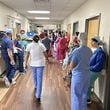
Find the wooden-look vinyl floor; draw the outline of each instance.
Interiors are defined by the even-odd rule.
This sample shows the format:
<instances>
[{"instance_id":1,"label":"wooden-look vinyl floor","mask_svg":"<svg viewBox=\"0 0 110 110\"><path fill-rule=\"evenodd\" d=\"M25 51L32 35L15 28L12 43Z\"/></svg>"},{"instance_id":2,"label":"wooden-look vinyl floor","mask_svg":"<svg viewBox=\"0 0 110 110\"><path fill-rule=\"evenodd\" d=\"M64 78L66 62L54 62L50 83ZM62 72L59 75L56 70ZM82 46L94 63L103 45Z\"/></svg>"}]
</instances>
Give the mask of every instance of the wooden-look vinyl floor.
<instances>
[{"instance_id":1,"label":"wooden-look vinyl floor","mask_svg":"<svg viewBox=\"0 0 110 110\"><path fill-rule=\"evenodd\" d=\"M34 97L34 89L33 84L32 77L30 69L29 69L25 75L22 75L18 78L17 83L15 86L11 87L6 95L3 99L0 104L0 110L70 110L70 93L68 88L65 88L65 86L64 82L62 78L63 76L61 66L61 65L56 63L54 64L49 64L45 69L43 81L43 89L42 93L41 104L37 104ZM99 108L99 104L96 102L95 102L87 108L89 109L87 110L102 110Z\"/></svg>"},{"instance_id":2,"label":"wooden-look vinyl floor","mask_svg":"<svg viewBox=\"0 0 110 110\"><path fill-rule=\"evenodd\" d=\"M9 88L6 88L4 81L4 76L0 76L0 103L9 90ZM14 76L14 80L17 80L20 75L19 75L17 70L15 77Z\"/></svg>"}]
</instances>

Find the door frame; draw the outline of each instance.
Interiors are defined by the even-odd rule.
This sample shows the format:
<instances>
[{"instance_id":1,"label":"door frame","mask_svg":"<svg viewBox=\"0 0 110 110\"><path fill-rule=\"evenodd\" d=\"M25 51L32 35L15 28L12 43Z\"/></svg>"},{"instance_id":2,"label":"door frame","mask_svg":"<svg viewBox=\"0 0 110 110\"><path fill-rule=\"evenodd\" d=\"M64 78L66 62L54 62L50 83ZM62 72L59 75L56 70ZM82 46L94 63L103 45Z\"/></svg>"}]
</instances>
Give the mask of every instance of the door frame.
<instances>
[{"instance_id":1,"label":"door frame","mask_svg":"<svg viewBox=\"0 0 110 110\"><path fill-rule=\"evenodd\" d=\"M85 20L85 31L87 34L87 38L88 36L89 24L89 23L91 20L95 20L95 19L99 20L98 28L98 32L97 37L99 35L100 27L101 15L100 13L99 15L88 18ZM95 95L98 99L102 106L104 105L104 103L102 104L101 100L98 98L96 94ZM88 44L88 41L87 42Z\"/></svg>"},{"instance_id":2,"label":"door frame","mask_svg":"<svg viewBox=\"0 0 110 110\"><path fill-rule=\"evenodd\" d=\"M105 56L107 57L106 60L107 61L106 68L106 80L105 91L104 98L105 96L104 101L104 110L109 110L110 108L110 45L109 46L109 51L107 55ZM110 39L109 38L109 43L110 43Z\"/></svg>"},{"instance_id":3,"label":"door frame","mask_svg":"<svg viewBox=\"0 0 110 110\"><path fill-rule=\"evenodd\" d=\"M75 21L77 22L73 22L72 26L73 25L72 31L72 35L76 34L75 33L74 31L75 29L75 24L78 24L78 29L79 27L79 21Z\"/></svg>"}]
</instances>

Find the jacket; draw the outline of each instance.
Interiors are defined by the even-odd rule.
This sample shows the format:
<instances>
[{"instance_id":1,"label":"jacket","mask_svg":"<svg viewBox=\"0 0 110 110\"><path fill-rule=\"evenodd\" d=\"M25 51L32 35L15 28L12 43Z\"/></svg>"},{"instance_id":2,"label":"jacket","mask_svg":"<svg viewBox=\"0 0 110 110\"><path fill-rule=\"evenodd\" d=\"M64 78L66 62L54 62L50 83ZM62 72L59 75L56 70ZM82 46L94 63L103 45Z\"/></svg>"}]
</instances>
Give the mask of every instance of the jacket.
<instances>
[{"instance_id":1,"label":"jacket","mask_svg":"<svg viewBox=\"0 0 110 110\"><path fill-rule=\"evenodd\" d=\"M106 55L104 51L103 51L101 47L100 47L98 48L97 48L90 59L90 71L97 72L99 72L103 69L104 63L106 59Z\"/></svg>"}]
</instances>

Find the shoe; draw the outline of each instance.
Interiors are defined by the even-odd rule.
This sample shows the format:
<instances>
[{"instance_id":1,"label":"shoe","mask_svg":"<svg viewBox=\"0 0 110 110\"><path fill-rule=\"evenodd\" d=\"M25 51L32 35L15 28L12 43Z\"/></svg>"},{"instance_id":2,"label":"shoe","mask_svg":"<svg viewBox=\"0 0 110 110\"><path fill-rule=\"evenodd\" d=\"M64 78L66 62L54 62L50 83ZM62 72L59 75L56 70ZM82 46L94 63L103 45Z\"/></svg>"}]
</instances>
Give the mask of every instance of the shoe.
<instances>
[{"instance_id":1,"label":"shoe","mask_svg":"<svg viewBox=\"0 0 110 110\"><path fill-rule=\"evenodd\" d=\"M40 98L36 98L36 101L39 102L42 100Z\"/></svg>"},{"instance_id":2,"label":"shoe","mask_svg":"<svg viewBox=\"0 0 110 110\"><path fill-rule=\"evenodd\" d=\"M16 83L16 82L13 78L12 81L12 83L10 84L15 85Z\"/></svg>"},{"instance_id":3,"label":"shoe","mask_svg":"<svg viewBox=\"0 0 110 110\"><path fill-rule=\"evenodd\" d=\"M40 98L36 98L36 105L38 108L41 104L41 102Z\"/></svg>"},{"instance_id":4,"label":"shoe","mask_svg":"<svg viewBox=\"0 0 110 110\"><path fill-rule=\"evenodd\" d=\"M92 103L93 102L89 99L87 99L87 103L88 105Z\"/></svg>"},{"instance_id":5,"label":"shoe","mask_svg":"<svg viewBox=\"0 0 110 110\"><path fill-rule=\"evenodd\" d=\"M10 87L11 84L7 77L5 75L4 79L6 87Z\"/></svg>"},{"instance_id":6,"label":"shoe","mask_svg":"<svg viewBox=\"0 0 110 110\"><path fill-rule=\"evenodd\" d=\"M66 77L63 77L64 82L66 79Z\"/></svg>"}]
</instances>

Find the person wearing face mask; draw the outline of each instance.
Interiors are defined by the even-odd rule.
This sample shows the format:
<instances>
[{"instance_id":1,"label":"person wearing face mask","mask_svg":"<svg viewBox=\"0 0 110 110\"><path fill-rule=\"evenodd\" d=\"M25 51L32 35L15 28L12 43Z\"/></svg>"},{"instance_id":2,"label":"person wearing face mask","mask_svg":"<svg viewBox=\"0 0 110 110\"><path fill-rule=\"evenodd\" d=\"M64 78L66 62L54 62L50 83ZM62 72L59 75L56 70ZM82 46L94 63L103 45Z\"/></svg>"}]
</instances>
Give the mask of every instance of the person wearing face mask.
<instances>
[{"instance_id":1,"label":"person wearing face mask","mask_svg":"<svg viewBox=\"0 0 110 110\"><path fill-rule=\"evenodd\" d=\"M86 99L87 101L87 93L89 85L90 78L88 77L90 77L89 72L89 64L90 58L92 54L92 53L91 49L86 46L87 40L87 36L85 32L81 33L80 32L80 36L79 34L78 39L80 47L76 48L72 53L70 60L70 69L72 72L71 87L71 110L86 110L87 108Z\"/></svg>"},{"instance_id":2,"label":"person wearing face mask","mask_svg":"<svg viewBox=\"0 0 110 110\"><path fill-rule=\"evenodd\" d=\"M91 96L92 92L91 91L93 87L94 83L96 80L101 74L102 68L103 70L104 63L106 59L106 55L102 48L99 46L104 44L103 43L100 39L99 37L93 37L91 40L91 44L93 48L92 51L93 49L93 54L90 60L90 83L89 87L88 94L87 104L91 104Z\"/></svg>"},{"instance_id":3,"label":"person wearing face mask","mask_svg":"<svg viewBox=\"0 0 110 110\"><path fill-rule=\"evenodd\" d=\"M25 30L21 30L20 33L21 38L22 42L22 46L24 49L25 50L29 42L28 41L30 40L25 32Z\"/></svg>"}]
</instances>

